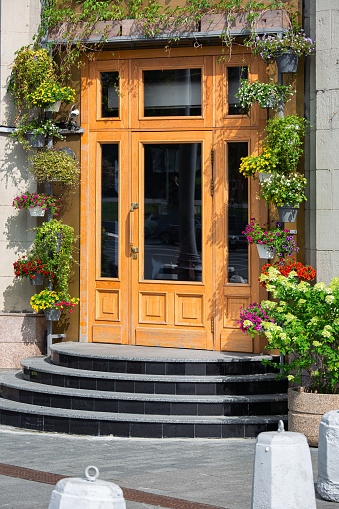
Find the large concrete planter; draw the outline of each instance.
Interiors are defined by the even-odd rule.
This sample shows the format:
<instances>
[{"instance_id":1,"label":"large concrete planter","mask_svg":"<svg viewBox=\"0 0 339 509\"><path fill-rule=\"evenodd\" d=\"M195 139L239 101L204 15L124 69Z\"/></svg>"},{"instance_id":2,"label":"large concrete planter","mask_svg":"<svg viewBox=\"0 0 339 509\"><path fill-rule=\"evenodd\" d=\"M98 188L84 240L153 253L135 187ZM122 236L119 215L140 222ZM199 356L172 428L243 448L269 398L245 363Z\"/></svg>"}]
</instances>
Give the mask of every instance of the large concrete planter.
<instances>
[{"instance_id":1,"label":"large concrete planter","mask_svg":"<svg viewBox=\"0 0 339 509\"><path fill-rule=\"evenodd\" d=\"M318 447L319 431L319 426L323 415L331 410L339 409L339 394L331 394L309 393L301 391L300 388L290 388L288 391L288 430L296 432L303 433L306 437L310 446Z\"/></svg>"}]
</instances>

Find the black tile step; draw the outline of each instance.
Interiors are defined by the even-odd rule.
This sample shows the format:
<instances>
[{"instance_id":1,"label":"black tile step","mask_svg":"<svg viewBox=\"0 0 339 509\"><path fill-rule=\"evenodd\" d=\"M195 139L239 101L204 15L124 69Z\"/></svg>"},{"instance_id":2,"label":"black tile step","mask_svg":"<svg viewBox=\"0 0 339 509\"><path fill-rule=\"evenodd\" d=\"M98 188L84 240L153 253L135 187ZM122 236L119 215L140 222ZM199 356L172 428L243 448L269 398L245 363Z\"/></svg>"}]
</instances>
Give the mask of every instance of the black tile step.
<instances>
[{"instance_id":1,"label":"black tile step","mask_svg":"<svg viewBox=\"0 0 339 509\"><path fill-rule=\"evenodd\" d=\"M242 395L226 396L167 395L132 393L123 393L98 391L45 385L23 379L21 372L16 373L0 373L0 383L2 387L2 397L11 400L36 405L51 407L66 408L91 411L100 411L120 413L175 415L260 415L283 414L287 412L287 394Z\"/></svg>"},{"instance_id":2,"label":"black tile step","mask_svg":"<svg viewBox=\"0 0 339 509\"><path fill-rule=\"evenodd\" d=\"M276 430L280 418L287 425L287 415L226 417L176 416L124 414L118 414L102 412L89 412L81 410L50 408L27 404L4 399L0 399L0 423L4 425L49 432L59 432L80 435L105 436L109 435L125 437L166 438L233 438L237 437L246 438L256 437L259 432Z\"/></svg>"},{"instance_id":3,"label":"black tile step","mask_svg":"<svg viewBox=\"0 0 339 509\"><path fill-rule=\"evenodd\" d=\"M261 363L262 359L272 359L272 356L266 355L237 353L182 349L143 347L124 345L65 342L56 344L51 349L51 361L55 364L76 369L109 372L160 375L209 376L228 375L243 375L273 372L272 368Z\"/></svg>"},{"instance_id":4,"label":"black tile step","mask_svg":"<svg viewBox=\"0 0 339 509\"><path fill-rule=\"evenodd\" d=\"M46 357L32 357L21 362L25 379L44 384L92 390L118 392L157 394L206 395L230 395L269 394L287 392L287 380L276 380L275 374L271 373L247 375L211 376L182 376L133 374L125 373L110 373L99 371L81 370L54 365Z\"/></svg>"}]
</instances>

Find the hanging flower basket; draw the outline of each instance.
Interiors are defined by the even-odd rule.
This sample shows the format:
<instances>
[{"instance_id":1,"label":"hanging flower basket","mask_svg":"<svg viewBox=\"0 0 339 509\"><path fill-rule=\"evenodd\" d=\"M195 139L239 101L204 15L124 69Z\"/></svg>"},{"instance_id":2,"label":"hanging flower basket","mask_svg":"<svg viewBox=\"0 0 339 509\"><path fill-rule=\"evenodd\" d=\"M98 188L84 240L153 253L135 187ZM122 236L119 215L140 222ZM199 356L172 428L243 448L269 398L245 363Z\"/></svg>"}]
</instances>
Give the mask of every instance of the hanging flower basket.
<instances>
[{"instance_id":1,"label":"hanging flower basket","mask_svg":"<svg viewBox=\"0 0 339 509\"><path fill-rule=\"evenodd\" d=\"M45 108L45 111L48 112L59 112L59 111L61 104L61 100L59 100L57 101L47 108Z\"/></svg>"},{"instance_id":2,"label":"hanging flower basket","mask_svg":"<svg viewBox=\"0 0 339 509\"><path fill-rule=\"evenodd\" d=\"M285 204L281 206L277 206L279 217L280 222L287 222L291 223L295 222L299 206L299 205L295 207L291 204Z\"/></svg>"},{"instance_id":3,"label":"hanging flower basket","mask_svg":"<svg viewBox=\"0 0 339 509\"><path fill-rule=\"evenodd\" d=\"M35 217L42 217L45 215L46 209L43 208L39 206L38 206L27 209L29 210L29 212L30 216Z\"/></svg>"},{"instance_id":4,"label":"hanging flower basket","mask_svg":"<svg viewBox=\"0 0 339 509\"><path fill-rule=\"evenodd\" d=\"M30 281L31 285L36 285L34 286L41 285L44 283L44 275L39 272L34 272L30 277Z\"/></svg>"},{"instance_id":5,"label":"hanging flower basket","mask_svg":"<svg viewBox=\"0 0 339 509\"><path fill-rule=\"evenodd\" d=\"M292 51L288 51L281 54L276 54L276 61L278 69L278 72L282 74L292 73L296 73L297 72L298 62L299 57L297 54Z\"/></svg>"},{"instance_id":6,"label":"hanging flower basket","mask_svg":"<svg viewBox=\"0 0 339 509\"><path fill-rule=\"evenodd\" d=\"M46 136L41 134L31 133L27 133L27 137L29 145L33 148L43 148L45 145Z\"/></svg>"},{"instance_id":7,"label":"hanging flower basket","mask_svg":"<svg viewBox=\"0 0 339 509\"><path fill-rule=\"evenodd\" d=\"M271 96L271 97L267 99L264 103L263 103L259 105L263 108L275 108L277 99L275 96Z\"/></svg>"},{"instance_id":8,"label":"hanging flower basket","mask_svg":"<svg viewBox=\"0 0 339 509\"><path fill-rule=\"evenodd\" d=\"M43 310L45 311L44 312L46 320L57 321L60 319L62 309L51 308L47 308Z\"/></svg>"},{"instance_id":9,"label":"hanging flower basket","mask_svg":"<svg viewBox=\"0 0 339 509\"><path fill-rule=\"evenodd\" d=\"M273 259L275 255L275 253L271 251L267 245L260 244L256 244L259 256L259 258L264 259Z\"/></svg>"}]
</instances>

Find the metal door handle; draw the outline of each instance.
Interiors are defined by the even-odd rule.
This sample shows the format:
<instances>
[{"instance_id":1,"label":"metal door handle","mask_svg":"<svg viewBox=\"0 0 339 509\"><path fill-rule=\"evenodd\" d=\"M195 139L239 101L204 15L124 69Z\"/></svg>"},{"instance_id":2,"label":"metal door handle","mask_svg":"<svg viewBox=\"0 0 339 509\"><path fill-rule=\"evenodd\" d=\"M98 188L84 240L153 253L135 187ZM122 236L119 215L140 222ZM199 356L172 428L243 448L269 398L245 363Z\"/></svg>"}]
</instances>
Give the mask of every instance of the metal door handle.
<instances>
[{"instance_id":1,"label":"metal door handle","mask_svg":"<svg viewBox=\"0 0 339 509\"><path fill-rule=\"evenodd\" d=\"M138 209L139 208L139 204L137 202L133 202L130 209L129 214L129 240L131 253L135 253L134 254L138 253L138 248L134 246L134 210Z\"/></svg>"}]
</instances>

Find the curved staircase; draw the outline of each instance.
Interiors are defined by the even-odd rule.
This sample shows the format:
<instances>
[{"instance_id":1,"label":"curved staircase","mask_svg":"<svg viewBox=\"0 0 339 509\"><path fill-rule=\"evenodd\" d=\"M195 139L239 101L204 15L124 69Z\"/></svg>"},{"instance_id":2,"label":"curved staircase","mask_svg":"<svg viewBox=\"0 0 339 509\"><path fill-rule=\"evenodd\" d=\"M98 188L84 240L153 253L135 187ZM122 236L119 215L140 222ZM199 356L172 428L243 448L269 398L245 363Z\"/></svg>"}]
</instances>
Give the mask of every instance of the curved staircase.
<instances>
[{"instance_id":1,"label":"curved staircase","mask_svg":"<svg viewBox=\"0 0 339 509\"><path fill-rule=\"evenodd\" d=\"M0 372L2 395L0 399L0 424L43 431L95 435L111 435L125 437L169 438L177 437L206 438L254 437L262 431L276 430L280 418L287 424L287 380L277 381L272 370L261 363L261 359L271 356L179 349L68 342L56 344L51 348L51 358L41 357L28 358L22 361L23 372Z\"/></svg>"}]
</instances>

